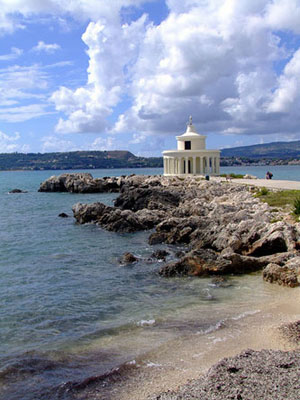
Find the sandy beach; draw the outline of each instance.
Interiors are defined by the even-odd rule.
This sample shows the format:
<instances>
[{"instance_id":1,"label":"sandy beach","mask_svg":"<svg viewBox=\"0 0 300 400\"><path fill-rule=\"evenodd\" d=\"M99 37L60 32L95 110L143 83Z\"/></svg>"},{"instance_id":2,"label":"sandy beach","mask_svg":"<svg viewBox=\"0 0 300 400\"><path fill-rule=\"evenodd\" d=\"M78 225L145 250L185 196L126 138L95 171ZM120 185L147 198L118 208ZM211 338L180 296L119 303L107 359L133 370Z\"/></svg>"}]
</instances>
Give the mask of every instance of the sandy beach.
<instances>
[{"instance_id":1,"label":"sandy beach","mask_svg":"<svg viewBox=\"0 0 300 400\"><path fill-rule=\"evenodd\" d=\"M224 321L223 326L216 330L202 335L193 333L164 344L137 359L128 362L127 367L117 379L112 378L104 381L102 385L87 388L81 395L88 399L123 400L147 400L159 399L160 394L171 391L176 391L189 382L202 376L214 365L226 357L233 357L247 349L260 350L265 349L289 351L299 348L299 343L291 341L281 333L279 328L284 325L300 319L300 288L290 289L274 286L274 294L277 290L277 296L272 304L262 302L256 310L229 321Z\"/></svg>"}]
</instances>

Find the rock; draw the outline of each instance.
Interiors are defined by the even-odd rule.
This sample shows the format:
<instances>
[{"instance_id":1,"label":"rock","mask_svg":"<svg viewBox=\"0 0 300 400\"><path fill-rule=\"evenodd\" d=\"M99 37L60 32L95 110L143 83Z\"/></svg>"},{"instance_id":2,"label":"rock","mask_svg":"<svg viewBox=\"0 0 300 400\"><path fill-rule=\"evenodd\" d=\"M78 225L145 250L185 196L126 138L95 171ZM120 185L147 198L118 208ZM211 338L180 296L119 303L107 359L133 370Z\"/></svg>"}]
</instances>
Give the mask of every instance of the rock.
<instances>
[{"instance_id":1,"label":"rock","mask_svg":"<svg viewBox=\"0 0 300 400\"><path fill-rule=\"evenodd\" d=\"M242 185L226 185L212 181L204 181L191 177L182 180L177 177L154 177L134 175L110 178L93 179L90 174L64 174L58 177L50 177L48 184L53 190L65 190L77 192L119 190L120 194L115 202L115 207L110 207L101 203L73 205L73 213L78 223L95 223L108 230L118 232L132 232L155 228L149 238L149 244L182 244L185 251L178 260L161 267L160 274L166 276L180 276L184 275L203 276L247 273L263 269L269 264L275 264L282 268L295 257L300 246L300 224L293 224L286 221L271 223L272 214L268 205L253 197L248 188Z\"/></svg>"},{"instance_id":2,"label":"rock","mask_svg":"<svg viewBox=\"0 0 300 400\"><path fill-rule=\"evenodd\" d=\"M219 256L213 251L208 249L204 250L204 249L196 252L190 253L183 257L178 261L173 262L169 263L164 266L159 270L159 274L166 277L183 276L205 276L221 274L226 270L226 266L230 264L230 261L217 257Z\"/></svg>"},{"instance_id":3,"label":"rock","mask_svg":"<svg viewBox=\"0 0 300 400\"><path fill-rule=\"evenodd\" d=\"M78 223L82 224L91 222L97 224L110 231L121 232L136 232L136 231L148 229L138 217L136 214L129 210L125 210L123 211L103 204L98 202L99 203L86 204L76 203L72 208L74 216Z\"/></svg>"},{"instance_id":4,"label":"rock","mask_svg":"<svg viewBox=\"0 0 300 400\"><path fill-rule=\"evenodd\" d=\"M255 257L259 257L272 254L286 252L287 250L287 245L283 233L279 231L275 231L269 236L265 236L254 243L246 253L246 255Z\"/></svg>"},{"instance_id":5,"label":"rock","mask_svg":"<svg viewBox=\"0 0 300 400\"><path fill-rule=\"evenodd\" d=\"M154 232L149 236L148 243L151 245L161 244L165 242L167 238L167 233L161 233L163 232L157 233L159 232Z\"/></svg>"},{"instance_id":6,"label":"rock","mask_svg":"<svg viewBox=\"0 0 300 400\"><path fill-rule=\"evenodd\" d=\"M242 177L245 179L257 179L257 177L253 175L247 174L246 174Z\"/></svg>"},{"instance_id":7,"label":"rock","mask_svg":"<svg viewBox=\"0 0 300 400\"><path fill-rule=\"evenodd\" d=\"M279 331L282 335L284 339L290 342L290 343L299 345L300 343L300 321L293 321L295 322L288 323L283 325L279 327Z\"/></svg>"},{"instance_id":8,"label":"rock","mask_svg":"<svg viewBox=\"0 0 300 400\"><path fill-rule=\"evenodd\" d=\"M69 216L69 215L63 212L64 213L60 213L58 216L62 218L68 218Z\"/></svg>"},{"instance_id":9,"label":"rock","mask_svg":"<svg viewBox=\"0 0 300 400\"><path fill-rule=\"evenodd\" d=\"M180 218L172 217L164 220L156 226L156 232L152 233L149 239L149 243L152 244L160 243L164 242L169 244L184 243L189 243L191 238L192 233L201 225L198 217Z\"/></svg>"},{"instance_id":10,"label":"rock","mask_svg":"<svg viewBox=\"0 0 300 400\"><path fill-rule=\"evenodd\" d=\"M295 257L287 261L284 265L280 265L273 263L269 263L263 271L263 279L268 282L272 283L276 283L280 285L292 287L296 287L300 285L300 257Z\"/></svg>"},{"instance_id":11,"label":"rock","mask_svg":"<svg viewBox=\"0 0 300 400\"><path fill-rule=\"evenodd\" d=\"M192 251L183 257L178 261L167 264L160 269L159 274L166 277L181 276L205 276L231 274L243 274L253 272L260 270L267 265L267 260L262 261L254 257L243 256L232 252L229 254L220 255L211 249L201 249Z\"/></svg>"},{"instance_id":12,"label":"rock","mask_svg":"<svg viewBox=\"0 0 300 400\"><path fill-rule=\"evenodd\" d=\"M223 276L214 276L211 280L211 282L214 286L222 288L227 288L232 286L228 280L228 279Z\"/></svg>"},{"instance_id":13,"label":"rock","mask_svg":"<svg viewBox=\"0 0 300 400\"><path fill-rule=\"evenodd\" d=\"M94 179L91 174L87 173L66 173L59 176L52 176L40 185L39 192L61 192L84 193L90 193L113 192L118 192L120 189L118 178L113 177L111 178L98 178Z\"/></svg>"},{"instance_id":14,"label":"rock","mask_svg":"<svg viewBox=\"0 0 300 400\"><path fill-rule=\"evenodd\" d=\"M26 193L28 192L20 189L14 189L8 192L11 194L20 193Z\"/></svg>"},{"instance_id":15,"label":"rock","mask_svg":"<svg viewBox=\"0 0 300 400\"><path fill-rule=\"evenodd\" d=\"M166 250L156 250L155 252L151 254L151 258L155 258L159 260L165 260L166 258L169 254Z\"/></svg>"},{"instance_id":16,"label":"rock","mask_svg":"<svg viewBox=\"0 0 300 400\"><path fill-rule=\"evenodd\" d=\"M129 252L125 252L127 253L124 253L120 260L120 263L123 264L130 264L134 263L138 261L138 258L133 255L133 254Z\"/></svg>"},{"instance_id":17,"label":"rock","mask_svg":"<svg viewBox=\"0 0 300 400\"><path fill-rule=\"evenodd\" d=\"M171 207L175 207L179 206L180 196L178 193L155 187L156 188L143 188L145 187L133 188L126 186L122 191L119 197L115 201L114 205L124 210L127 209L134 211L145 209L153 210L158 209L166 210Z\"/></svg>"},{"instance_id":18,"label":"rock","mask_svg":"<svg viewBox=\"0 0 300 400\"><path fill-rule=\"evenodd\" d=\"M143 209L141 210L140 210L135 213L139 220L145 227L145 229L151 229L156 226L164 220L167 216L166 212L162 210L153 210Z\"/></svg>"}]
</instances>

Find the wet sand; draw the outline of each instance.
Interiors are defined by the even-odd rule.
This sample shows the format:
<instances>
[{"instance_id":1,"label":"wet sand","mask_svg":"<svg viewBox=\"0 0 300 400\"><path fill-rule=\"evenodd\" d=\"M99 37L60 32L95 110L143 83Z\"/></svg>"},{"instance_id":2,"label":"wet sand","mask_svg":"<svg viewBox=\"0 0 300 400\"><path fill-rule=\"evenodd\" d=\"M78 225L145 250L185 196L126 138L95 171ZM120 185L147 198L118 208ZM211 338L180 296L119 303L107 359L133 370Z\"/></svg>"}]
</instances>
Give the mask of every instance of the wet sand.
<instances>
[{"instance_id":1,"label":"wet sand","mask_svg":"<svg viewBox=\"0 0 300 400\"><path fill-rule=\"evenodd\" d=\"M155 350L127 363L127 367L117 379L111 379L91 387L80 393L78 399L125 400L145 400L154 397L160 393L170 390L176 390L190 380L198 378L212 366L225 357L234 356L244 350L249 349L260 350L265 349L282 350L286 351L299 348L299 344L289 340L278 327L300 319L300 289L296 288L280 293L272 304L261 303L256 311L238 318L225 321L221 329L203 334L191 334L169 341Z\"/></svg>"}]
</instances>

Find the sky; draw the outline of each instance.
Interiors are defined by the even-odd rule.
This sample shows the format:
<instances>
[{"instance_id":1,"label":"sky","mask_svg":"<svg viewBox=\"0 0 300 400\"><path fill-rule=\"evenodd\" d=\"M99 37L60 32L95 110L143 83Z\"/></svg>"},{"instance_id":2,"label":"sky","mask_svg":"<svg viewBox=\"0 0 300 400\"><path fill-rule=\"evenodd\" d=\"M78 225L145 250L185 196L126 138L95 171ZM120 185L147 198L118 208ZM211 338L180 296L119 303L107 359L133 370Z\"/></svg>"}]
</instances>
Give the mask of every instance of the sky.
<instances>
[{"instance_id":1,"label":"sky","mask_svg":"<svg viewBox=\"0 0 300 400\"><path fill-rule=\"evenodd\" d=\"M198 133L207 135L207 147L216 149L279 141L300 140L300 0L49 0L0 0L0 153L17 152L42 152L85 150L128 150L139 156L160 156L162 151L176 148L175 136L184 133L190 114Z\"/></svg>"}]
</instances>

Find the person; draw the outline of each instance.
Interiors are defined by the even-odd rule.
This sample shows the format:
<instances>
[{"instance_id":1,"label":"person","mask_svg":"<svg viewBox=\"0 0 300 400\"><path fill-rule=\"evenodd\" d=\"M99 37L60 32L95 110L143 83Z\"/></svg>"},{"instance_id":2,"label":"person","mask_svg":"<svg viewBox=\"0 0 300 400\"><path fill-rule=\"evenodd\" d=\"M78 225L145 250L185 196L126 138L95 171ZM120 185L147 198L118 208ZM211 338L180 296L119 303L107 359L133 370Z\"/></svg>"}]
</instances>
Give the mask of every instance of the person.
<instances>
[{"instance_id":1,"label":"person","mask_svg":"<svg viewBox=\"0 0 300 400\"><path fill-rule=\"evenodd\" d=\"M273 175L269 170L266 174L266 179L272 179Z\"/></svg>"}]
</instances>

